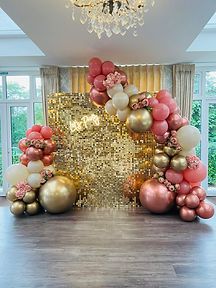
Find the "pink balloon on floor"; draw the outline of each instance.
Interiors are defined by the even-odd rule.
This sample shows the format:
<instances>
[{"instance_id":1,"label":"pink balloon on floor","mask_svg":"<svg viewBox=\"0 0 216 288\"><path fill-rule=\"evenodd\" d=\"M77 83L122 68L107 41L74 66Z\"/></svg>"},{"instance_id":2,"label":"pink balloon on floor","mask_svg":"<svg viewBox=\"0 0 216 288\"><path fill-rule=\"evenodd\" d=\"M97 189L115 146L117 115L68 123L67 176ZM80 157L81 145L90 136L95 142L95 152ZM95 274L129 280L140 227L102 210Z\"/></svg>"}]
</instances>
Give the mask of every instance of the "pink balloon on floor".
<instances>
[{"instance_id":1,"label":"pink balloon on floor","mask_svg":"<svg viewBox=\"0 0 216 288\"><path fill-rule=\"evenodd\" d=\"M183 195L177 195L176 200L176 205L181 207L185 205L185 201L186 195L182 194Z\"/></svg>"},{"instance_id":2,"label":"pink balloon on floor","mask_svg":"<svg viewBox=\"0 0 216 288\"><path fill-rule=\"evenodd\" d=\"M196 187L191 188L190 193L194 195L198 196L198 197L200 200L201 201L205 200L206 196L206 192L205 191L202 187L198 186L194 186Z\"/></svg>"},{"instance_id":3,"label":"pink balloon on floor","mask_svg":"<svg viewBox=\"0 0 216 288\"><path fill-rule=\"evenodd\" d=\"M201 181L205 179L207 175L207 169L205 165L200 161L200 163L197 169L190 169L188 168L183 171L184 179L188 181L188 182L192 182L192 183Z\"/></svg>"},{"instance_id":4,"label":"pink balloon on floor","mask_svg":"<svg viewBox=\"0 0 216 288\"><path fill-rule=\"evenodd\" d=\"M97 90L101 92L106 90L106 88L103 83L103 81L107 78L103 75L99 75L95 77L94 81L94 85Z\"/></svg>"},{"instance_id":5,"label":"pink balloon on floor","mask_svg":"<svg viewBox=\"0 0 216 288\"><path fill-rule=\"evenodd\" d=\"M168 106L162 103L157 103L159 104L154 105L152 112L152 115L154 119L160 121L164 120L168 117L170 112Z\"/></svg>"},{"instance_id":6,"label":"pink balloon on floor","mask_svg":"<svg viewBox=\"0 0 216 288\"><path fill-rule=\"evenodd\" d=\"M178 190L178 194L188 194L190 191L191 187L189 183L190 182L188 182L184 180L178 185L180 185L180 189Z\"/></svg>"},{"instance_id":7,"label":"pink balloon on floor","mask_svg":"<svg viewBox=\"0 0 216 288\"><path fill-rule=\"evenodd\" d=\"M180 184L182 182L183 178L183 174L180 172L178 172L172 169L168 169L165 174L166 179L172 183L173 184Z\"/></svg>"},{"instance_id":8,"label":"pink balloon on floor","mask_svg":"<svg viewBox=\"0 0 216 288\"><path fill-rule=\"evenodd\" d=\"M187 222L191 222L195 220L197 216L195 210L188 208L185 206L181 208L180 211L180 216L182 220Z\"/></svg>"},{"instance_id":9,"label":"pink balloon on floor","mask_svg":"<svg viewBox=\"0 0 216 288\"><path fill-rule=\"evenodd\" d=\"M182 123L182 117L178 114L172 113L172 115L171 113L167 119L168 125L170 130L177 130L181 127Z\"/></svg>"},{"instance_id":10,"label":"pink balloon on floor","mask_svg":"<svg viewBox=\"0 0 216 288\"><path fill-rule=\"evenodd\" d=\"M200 201L197 195L190 194L186 196L185 201L185 205L189 208L194 209L198 207L200 203Z\"/></svg>"},{"instance_id":11,"label":"pink balloon on floor","mask_svg":"<svg viewBox=\"0 0 216 288\"><path fill-rule=\"evenodd\" d=\"M99 92L96 88L92 87L90 91L90 98L92 102L95 106L100 107L104 106L109 99L110 101L110 99L106 91L102 92Z\"/></svg>"},{"instance_id":12,"label":"pink balloon on floor","mask_svg":"<svg viewBox=\"0 0 216 288\"><path fill-rule=\"evenodd\" d=\"M114 66L113 62L109 61L105 61L102 65L102 74L106 76L111 73L114 73L115 69L115 64Z\"/></svg>"},{"instance_id":13,"label":"pink balloon on floor","mask_svg":"<svg viewBox=\"0 0 216 288\"><path fill-rule=\"evenodd\" d=\"M153 123L152 127L151 128L151 132L152 130L153 134L161 136L165 134L167 132L168 128L168 124L166 120L160 121L156 121L156 119Z\"/></svg>"},{"instance_id":14,"label":"pink balloon on floor","mask_svg":"<svg viewBox=\"0 0 216 288\"><path fill-rule=\"evenodd\" d=\"M214 206L212 204L204 202L205 201L202 201L199 206L196 210L197 215L202 218L204 219L208 219L212 217L214 214Z\"/></svg>"}]
</instances>

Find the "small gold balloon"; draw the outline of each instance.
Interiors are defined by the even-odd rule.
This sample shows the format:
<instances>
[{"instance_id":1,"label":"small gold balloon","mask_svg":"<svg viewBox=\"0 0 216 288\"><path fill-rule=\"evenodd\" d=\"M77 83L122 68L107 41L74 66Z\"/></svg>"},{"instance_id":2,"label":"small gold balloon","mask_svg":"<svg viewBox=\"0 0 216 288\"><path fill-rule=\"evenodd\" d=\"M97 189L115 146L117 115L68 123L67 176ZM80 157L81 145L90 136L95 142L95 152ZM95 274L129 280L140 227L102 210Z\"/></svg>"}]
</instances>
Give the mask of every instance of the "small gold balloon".
<instances>
[{"instance_id":1,"label":"small gold balloon","mask_svg":"<svg viewBox=\"0 0 216 288\"><path fill-rule=\"evenodd\" d=\"M157 166L153 165L152 164L151 171L154 173L165 172L163 171L167 168L158 168Z\"/></svg>"},{"instance_id":2,"label":"small gold balloon","mask_svg":"<svg viewBox=\"0 0 216 288\"><path fill-rule=\"evenodd\" d=\"M61 213L65 212L71 208L73 208L72 207L76 200L77 194L73 181L63 176L55 176L46 182L40 189L39 196L39 200L42 207L50 213Z\"/></svg>"},{"instance_id":3,"label":"small gold balloon","mask_svg":"<svg viewBox=\"0 0 216 288\"><path fill-rule=\"evenodd\" d=\"M170 160L169 156L164 153L157 153L159 154L155 154L153 158L153 164L159 168L167 168L169 164Z\"/></svg>"},{"instance_id":4,"label":"small gold balloon","mask_svg":"<svg viewBox=\"0 0 216 288\"><path fill-rule=\"evenodd\" d=\"M10 187L6 194L6 198L8 201L15 202L13 201L17 200L16 194L17 190L18 189L14 186Z\"/></svg>"},{"instance_id":5,"label":"small gold balloon","mask_svg":"<svg viewBox=\"0 0 216 288\"><path fill-rule=\"evenodd\" d=\"M174 156L171 160L170 165L173 170L177 171L181 171L186 169L187 167L187 161L185 157L181 155L178 155Z\"/></svg>"},{"instance_id":6,"label":"small gold balloon","mask_svg":"<svg viewBox=\"0 0 216 288\"><path fill-rule=\"evenodd\" d=\"M36 198L36 196L35 192L31 190L32 191L27 192L24 197L23 200L25 203L29 204L34 202Z\"/></svg>"},{"instance_id":7,"label":"small gold balloon","mask_svg":"<svg viewBox=\"0 0 216 288\"><path fill-rule=\"evenodd\" d=\"M155 154L163 153L163 149L159 148L156 148L155 150Z\"/></svg>"},{"instance_id":8,"label":"small gold balloon","mask_svg":"<svg viewBox=\"0 0 216 288\"><path fill-rule=\"evenodd\" d=\"M131 96L130 95L129 102L129 107L132 108L133 104L135 104L139 102L138 100L139 96L139 94L135 94Z\"/></svg>"},{"instance_id":9,"label":"small gold balloon","mask_svg":"<svg viewBox=\"0 0 216 288\"><path fill-rule=\"evenodd\" d=\"M20 216L24 213L26 206L24 202L20 200L16 200L18 201L13 202L11 205L10 209L11 213L15 215L16 216Z\"/></svg>"},{"instance_id":10,"label":"small gold balloon","mask_svg":"<svg viewBox=\"0 0 216 288\"><path fill-rule=\"evenodd\" d=\"M152 117L150 113L145 109L137 109L139 110L132 111L128 117L126 123L127 128L137 133L142 133L146 131L148 131L152 124Z\"/></svg>"},{"instance_id":11,"label":"small gold balloon","mask_svg":"<svg viewBox=\"0 0 216 288\"><path fill-rule=\"evenodd\" d=\"M165 153L171 157L172 157L178 153L178 151L174 148L166 146L165 146L163 150L164 150Z\"/></svg>"},{"instance_id":12,"label":"small gold balloon","mask_svg":"<svg viewBox=\"0 0 216 288\"><path fill-rule=\"evenodd\" d=\"M26 205L26 211L28 215L34 215L38 214L40 210L40 206L38 202L37 201L33 201L35 202Z\"/></svg>"}]
</instances>

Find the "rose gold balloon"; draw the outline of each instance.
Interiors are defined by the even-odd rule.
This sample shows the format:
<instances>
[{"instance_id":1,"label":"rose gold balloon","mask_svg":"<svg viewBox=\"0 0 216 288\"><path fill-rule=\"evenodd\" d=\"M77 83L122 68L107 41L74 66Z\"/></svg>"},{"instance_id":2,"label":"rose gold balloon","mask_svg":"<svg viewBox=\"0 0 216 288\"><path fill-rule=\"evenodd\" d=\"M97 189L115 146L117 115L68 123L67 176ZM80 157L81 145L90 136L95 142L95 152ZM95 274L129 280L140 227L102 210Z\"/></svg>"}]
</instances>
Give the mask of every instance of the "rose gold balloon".
<instances>
[{"instance_id":1,"label":"rose gold balloon","mask_svg":"<svg viewBox=\"0 0 216 288\"><path fill-rule=\"evenodd\" d=\"M26 154L22 154L20 157L20 161L23 165L27 166L29 162L29 160Z\"/></svg>"},{"instance_id":2,"label":"rose gold balloon","mask_svg":"<svg viewBox=\"0 0 216 288\"><path fill-rule=\"evenodd\" d=\"M33 147L29 147L26 151L27 158L31 161L36 161L42 159L43 155L43 153L41 149L38 149Z\"/></svg>"},{"instance_id":3,"label":"rose gold balloon","mask_svg":"<svg viewBox=\"0 0 216 288\"><path fill-rule=\"evenodd\" d=\"M186 206L185 206L181 208L180 211L180 216L182 220L187 222L191 222L195 220L197 215L196 214L195 210L187 208Z\"/></svg>"},{"instance_id":4,"label":"rose gold balloon","mask_svg":"<svg viewBox=\"0 0 216 288\"><path fill-rule=\"evenodd\" d=\"M186 195L182 194L180 196L179 194L176 198L176 202L177 206L180 206L181 207L185 205L185 201Z\"/></svg>"},{"instance_id":5,"label":"rose gold balloon","mask_svg":"<svg viewBox=\"0 0 216 288\"><path fill-rule=\"evenodd\" d=\"M125 84L127 84L127 76L125 72L121 70L120 70L117 72L121 74L121 83L124 87Z\"/></svg>"},{"instance_id":6,"label":"rose gold balloon","mask_svg":"<svg viewBox=\"0 0 216 288\"><path fill-rule=\"evenodd\" d=\"M43 159L42 157L42 161L44 165L44 166L48 166L52 164L53 162L53 157L50 153L50 155L44 155Z\"/></svg>"},{"instance_id":7,"label":"rose gold balloon","mask_svg":"<svg viewBox=\"0 0 216 288\"><path fill-rule=\"evenodd\" d=\"M214 214L214 206L212 204L204 202L205 201L202 201L199 206L196 210L197 215L202 218L207 219L211 218Z\"/></svg>"},{"instance_id":8,"label":"rose gold balloon","mask_svg":"<svg viewBox=\"0 0 216 288\"><path fill-rule=\"evenodd\" d=\"M167 132L165 134L161 136L157 135L154 135L155 141L160 144L162 144L166 143L167 140L170 134L171 133Z\"/></svg>"},{"instance_id":9,"label":"rose gold balloon","mask_svg":"<svg viewBox=\"0 0 216 288\"><path fill-rule=\"evenodd\" d=\"M135 196L138 201L139 199L139 193L141 186L144 182L146 180L144 175L140 173L136 173L129 176L128 177L126 180L123 185L123 192L124 196L130 199L131 201Z\"/></svg>"},{"instance_id":10,"label":"rose gold balloon","mask_svg":"<svg viewBox=\"0 0 216 288\"><path fill-rule=\"evenodd\" d=\"M168 118L167 119L167 120L169 127L170 130L176 130L181 127L182 121L182 117L178 114L172 113L174 114L170 114Z\"/></svg>"},{"instance_id":11,"label":"rose gold balloon","mask_svg":"<svg viewBox=\"0 0 216 288\"><path fill-rule=\"evenodd\" d=\"M192 194L198 196L199 200L201 201L205 200L206 196L206 192L205 191L202 187L196 186L194 187L190 190L191 195Z\"/></svg>"},{"instance_id":12,"label":"rose gold balloon","mask_svg":"<svg viewBox=\"0 0 216 288\"><path fill-rule=\"evenodd\" d=\"M189 208L193 209L198 207L200 203L200 201L197 195L190 194L186 196L185 201L185 205Z\"/></svg>"},{"instance_id":13,"label":"rose gold balloon","mask_svg":"<svg viewBox=\"0 0 216 288\"><path fill-rule=\"evenodd\" d=\"M186 118L182 118L181 128L182 126L186 126L189 125L189 120Z\"/></svg>"},{"instance_id":14,"label":"rose gold balloon","mask_svg":"<svg viewBox=\"0 0 216 288\"><path fill-rule=\"evenodd\" d=\"M28 147L26 145L27 138L24 138L20 140L18 144L19 148L22 152L25 152Z\"/></svg>"},{"instance_id":15,"label":"rose gold balloon","mask_svg":"<svg viewBox=\"0 0 216 288\"><path fill-rule=\"evenodd\" d=\"M164 213L170 210L174 204L175 196L175 192L168 191L168 190L165 185L164 185L160 183L155 179L151 179L146 181L142 184L140 191L140 200L142 205L151 212L156 213Z\"/></svg>"},{"instance_id":16,"label":"rose gold balloon","mask_svg":"<svg viewBox=\"0 0 216 288\"><path fill-rule=\"evenodd\" d=\"M46 140L44 141L46 146L45 147L43 151L44 154L46 155L50 154L56 150L56 143L51 140Z\"/></svg>"},{"instance_id":17,"label":"rose gold balloon","mask_svg":"<svg viewBox=\"0 0 216 288\"><path fill-rule=\"evenodd\" d=\"M98 90L94 87L92 87L90 91L90 99L95 106L100 107L105 105L108 100L110 100L110 99L106 91L102 92L96 91Z\"/></svg>"}]
</instances>

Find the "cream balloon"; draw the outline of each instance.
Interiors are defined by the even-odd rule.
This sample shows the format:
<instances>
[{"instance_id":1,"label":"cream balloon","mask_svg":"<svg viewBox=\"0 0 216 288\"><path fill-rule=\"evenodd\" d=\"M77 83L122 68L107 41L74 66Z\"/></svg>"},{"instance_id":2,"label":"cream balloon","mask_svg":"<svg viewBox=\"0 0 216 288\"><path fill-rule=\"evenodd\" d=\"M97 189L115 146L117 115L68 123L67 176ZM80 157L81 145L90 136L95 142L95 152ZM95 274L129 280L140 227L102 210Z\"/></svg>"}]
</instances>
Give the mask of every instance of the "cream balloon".
<instances>
[{"instance_id":1,"label":"cream balloon","mask_svg":"<svg viewBox=\"0 0 216 288\"><path fill-rule=\"evenodd\" d=\"M131 84L127 85L124 89L124 91L129 97L135 94L138 94L139 90L138 89L135 85Z\"/></svg>"},{"instance_id":2,"label":"cream balloon","mask_svg":"<svg viewBox=\"0 0 216 288\"><path fill-rule=\"evenodd\" d=\"M186 156L184 157L191 155L196 155L196 153L195 149L191 149L193 150L183 150L179 152L179 155Z\"/></svg>"},{"instance_id":3,"label":"cream balloon","mask_svg":"<svg viewBox=\"0 0 216 288\"><path fill-rule=\"evenodd\" d=\"M176 135L177 139L178 142L183 149L184 150L190 150L196 146L200 141L201 135L200 137L200 132L196 127L189 125L181 127L179 130L178 130Z\"/></svg>"},{"instance_id":4,"label":"cream balloon","mask_svg":"<svg viewBox=\"0 0 216 288\"><path fill-rule=\"evenodd\" d=\"M127 107L123 110L117 110L117 115L118 119L122 122L125 122L130 114L131 113L131 109L128 107Z\"/></svg>"},{"instance_id":5,"label":"cream balloon","mask_svg":"<svg viewBox=\"0 0 216 288\"><path fill-rule=\"evenodd\" d=\"M127 94L123 92L118 92L113 96L112 100L113 106L118 110L124 110L127 106L129 102L129 98Z\"/></svg>"},{"instance_id":6,"label":"cream balloon","mask_svg":"<svg viewBox=\"0 0 216 288\"><path fill-rule=\"evenodd\" d=\"M42 177L40 173L33 173L29 175L27 179L28 184L33 188L38 188L42 185L41 184Z\"/></svg>"},{"instance_id":7,"label":"cream balloon","mask_svg":"<svg viewBox=\"0 0 216 288\"><path fill-rule=\"evenodd\" d=\"M5 173L5 178L8 183L12 185L16 185L18 183L22 181L26 181L27 177L28 179L29 174L28 170L26 166L22 164L14 164L7 168L7 169Z\"/></svg>"},{"instance_id":8,"label":"cream balloon","mask_svg":"<svg viewBox=\"0 0 216 288\"><path fill-rule=\"evenodd\" d=\"M123 86L120 84L115 84L113 87L107 90L107 93L111 99L117 92L123 92Z\"/></svg>"},{"instance_id":9,"label":"cream balloon","mask_svg":"<svg viewBox=\"0 0 216 288\"><path fill-rule=\"evenodd\" d=\"M44 169L44 165L42 161L40 160L36 161L30 161L27 166L29 173L39 173Z\"/></svg>"},{"instance_id":10,"label":"cream balloon","mask_svg":"<svg viewBox=\"0 0 216 288\"><path fill-rule=\"evenodd\" d=\"M113 105L112 100L110 100L106 102L105 107L105 111L110 115L116 115L117 110Z\"/></svg>"},{"instance_id":11,"label":"cream balloon","mask_svg":"<svg viewBox=\"0 0 216 288\"><path fill-rule=\"evenodd\" d=\"M50 166L45 166L44 168L45 170L49 170L53 173L55 173L55 167L52 165L48 165Z\"/></svg>"}]
</instances>

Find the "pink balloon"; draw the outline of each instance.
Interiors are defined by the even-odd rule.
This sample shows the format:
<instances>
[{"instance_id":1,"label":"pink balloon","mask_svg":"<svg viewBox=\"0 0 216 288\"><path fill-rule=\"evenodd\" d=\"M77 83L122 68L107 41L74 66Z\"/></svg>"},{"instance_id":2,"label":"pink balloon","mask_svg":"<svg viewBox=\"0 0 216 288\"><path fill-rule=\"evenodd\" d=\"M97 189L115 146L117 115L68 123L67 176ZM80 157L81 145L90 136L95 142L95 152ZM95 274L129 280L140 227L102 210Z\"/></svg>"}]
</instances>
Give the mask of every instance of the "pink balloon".
<instances>
[{"instance_id":1,"label":"pink balloon","mask_svg":"<svg viewBox=\"0 0 216 288\"><path fill-rule=\"evenodd\" d=\"M121 70L120 70L117 72L121 74L121 83L123 86L127 84L127 76L125 72Z\"/></svg>"},{"instance_id":2,"label":"pink balloon","mask_svg":"<svg viewBox=\"0 0 216 288\"><path fill-rule=\"evenodd\" d=\"M162 99L171 99L172 97L172 95L168 92L170 91L165 90L161 90L157 93L156 97L159 102L161 102Z\"/></svg>"},{"instance_id":3,"label":"pink balloon","mask_svg":"<svg viewBox=\"0 0 216 288\"><path fill-rule=\"evenodd\" d=\"M20 160L21 164L25 165L26 167L28 165L29 161L29 160L26 154L22 154L20 157Z\"/></svg>"},{"instance_id":4,"label":"pink balloon","mask_svg":"<svg viewBox=\"0 0 216 288\"><path fill-rule=\"evenodd\" d=\"M153 108L155 105L159 103L159 101L154 97L150 98L149 99L149 106Z\"/></svg>"},{"instance_id":5,"label":"pink balloon","mask_svg":"<svg viewBox=\"0 0 216 288\"><path fill-rule=\"evenodd\" d=\"M28 135L27 139L30 140L39 140L37 139L42 140L43 138L41 134L42 133L36 132L32 132Z\"/></svg>"},{"instance_id":6,"label":"pink balloon","mask_svg":"<svg viewBox=\"0 0 216 288\"><path fill-rule=\"evenodd\" d=\"M42 161L44 165L44 166L48 166L52 164L53 162L53 157L50 153L50 155L44 155L43 159L42 157Z\"/></svg>"},{"instance_id":7,"label":"pink balloon","mask_svg":"<svg viewBox=\"0 0 216 288\"><path fill-rule=\"evenodd\" d=\"M177 195L176 200L176 205L181 207L185 205L185 201L186 195L182 194L181 195Z\"/></svg>"},{"instance_id":8,"label":"pink balloon","mask_svg":"<svg viewBox=\"0 0 216 288\"><path fill-rule=\"evenodd\" d=\"M33 125L31 129L32 129L32 132L40 132L42 127L41 125Z\"/></svg>"},{"instance_id":9,"label":"pink balloon","mask_svg":"<svg viewBox=\"0 0 216 288\"><path fill-rule=\"evenodd\" d=\"M170 130L177 130L181 127L182 121L182 117L178 114L172 113L172 115L171 113L167 119L168 125Z\"/></svg>"},{"instance_id":10,"label":"pink balloon","mask_svg":"<svg viewBox=\"0 0 216 288\"><path fill-rule=\"evenodd\" d=\"M175 100L171 98L172 99L165 98L163 98L159 100L160 103L164 103L165 104L169 107L170 113L172 113L176 110L177 106L176 102Z\"/></svg>"},{"instance_id":11,"label":"pink balloon","mask_svg":"<svg viewBox=\"0 0 216 288\"><path fill-rule=\"evenodd\" d=\"M46 140L44 141L45 147L43 151L44 155L46 155L50 154L55 151L56 151L56 143L49 139L50 140Z\"/></svg>"},{"instance_id":12,"label":"pink balloon","mask_svg":"<svg viewBox=\"0 0 216 288\"><path fill-rule=\"evenodd\" d=\"M154 119L160 121L164 120L168 117L170 112L168 106L162 103L157 103L159 104L154 105L152 112L152 115Z\"/></svg>"},{"instance_id":13,"label":"pink balloon","mask_svg":"<svg viewBox=\"0 0 216 288\"><path fill-rule=\"evenodd\" d=\"M165 144L167 140L169 137L170 133L168 132L166 132L166 133L160 136L158 135L154 135L154 137L155 141L159 144Z\"/></svg>"},{"instance_id":14,"label":"pink balloon","mask_svg":"<svg viewBox=\"0 0 216 288\"><path fill-rule=\"evenodd\" d=\"M205 179L207 175L207 169L205 165L200 161L199 165L197 169L190 169L188 168L183 171L184 177L184 179L188 181L188 182L192 182L192 183L201 181Z\"/></svg>"},{"instance_id":15,"label":"pink balloon","mask_svg":"<svg viewBox=\"0 0 216 288\"><path fill-rule=\"evenodd\" d=\"M214 206L212 204L204 202L205 201L202 201L199 206L196 210L197 215L202 218L207 219L211 218L214 214Z\"/></svg>"},{"instance_id":16,"label":"pink balloon","mask_svg":"<svg viewBox=\"0 0 216 288\"><path fill-rule=\"evenodd\" d=\"M172 169L168 169L165 174L166 179L172 183L173 184L180 184L182 182L183 178L183 174L180 172L178 172Z\"/></svg>"},{"instance_id":17,"label":"pink balloon","mask_svg":"<svg viewBox=\"0 0 216 288\"><path fill-rule=\"evenodd\" d=\"M26 132L26 137L28 137L28 136L32 131L32 129L30 127Z\"/></svg>"},{"instance_id":18,"label":"pink balloon","mask_svg":"<svg viewBox=\"0 0 216 288\"><path fill-rule=\"evenodd\" d=\"M206 192L205 191L202 187L196 186L194 187L190 190L191 195L192 194L198 196L198 197L200 200L201 201L205 200L206 196Z\"/></svg>"},{"instance_id":19,"label":"pink balloon","mask_svg":"<svg viewBox=\"0 0 216 288\"><path fill-rule=\"evenodd\" d=\"M20 140L18 144L19 149L23 152L25 152L28 147L27 145L26 147L26 142L27 140L28 139L24 138Z\"/></svg>"},{"instance_id":20,"label":"pink balloon","mask_svg":"<svg viewBox=\"0 0 216 288\"><path fill-rule=\"evenodd\" d=\"M99 58L96 57L92 58L89 62L89 73L92 77L96 77L96 76L101 74L102 70L102 62Z\"/></svg>"},{"instance_id":21,"label":"pink balloon","mask_svg":"<svg viewBox=\"0 0 216 288\"><path fill-rule=\"evenodd\" d=\"M90 91L90 98L92 102L95 106L100 107L104 106L109 99L110 101L110 99L106 91L102 92L96 91L98 90L93 87L92 87Z\"/></svg>"},{"instance_id":22,"label":"pink balloon","mask_svg":"<svg viewBox=\"0 0 216 288\"><path fill-rule=\"evenodd\" d=\"M105 61L102 65L102 74L106 76L111 73L114 73L115 71L115 64L114 66L113 62L109 61Z\"/></svg>"},{"instance_id":23,"label":"pink balloon","mask_svg":"<svg viewBox=\"0 0 216 288\"><path fill-rule=\"evenodd\" d=\"M28 149L27 147L26 154L26 155L29 161L36 161L42 159L43 155L43 153L41 149L38 149L33 147L29 147Z\"/></svg>"},{"instance_id":24,"label":"pink balloon","mask_svg":"<svg viewBox=\"0 0 216 288\"><path fill-rule=\"evenodd\" d=\"M190 222L194 221L196 218L196 214L195 210L188 208L185 206L181 208L180 211L180 216L183 221Z\"/></svg>"},{"instance_id":25,"label":"pink balloon","mask_svg":"<svg viewBox=\"0 0 216 288\"><path fill-rule=\"evenodd\" d=\"M87 82L91 85L95 84L94 83L94 77L89 74L88 74L86 78L87 78Z\"/></svg>"},{"instance_id":26,"label":"pink balloon","mask_svg":"<svg viewBox=\"0 0 216 288\"><path fill-rule=\"evenodd\" d=\"M181 112L179 107L177 106L174 112L172 113L179 114Z\"/></svg>"},{"instance_id":27,"label":"pink balloon","mask_svg":"<svg viewBox=\"0 0 216 288\"><path fill-rule=\"evenodd\" d=\"M180 184L180 189L178 190L178 194L184 194L184 195L189 193L191 188L189 183L187 181L183 180Z\"/></svg>"},{"instance_id":28,"label":"pink balloon","mask_svg":"<svg viewBox=\"0 0 216 288\"><path fill-rule=\"evenodd\" d=\"M200 203L200 201L198 197L198 196L191 194L190 194L186 196L185 201L185 205L189 208L194 209L198 207Z\"/></svg>"},{"instance_id":29,"label":"pink balloon","mask_svg":"<svg viewBox=\"0 0 216 288\"><path fill-rule=\"evenodd\" d=\"M151 179L146 181L142 184L140 191L140 201L143 206L151 212L156 213L164 213L170 210L174 204L175 198L175 193L168 190L165 185L164 185L160 183L155 179Z\"/></svg>"},{"instance_id":30,"label":"pink balloon","mask_svg":"<svg viewBox=\"0 0 216 288\"><path fill-rule=\"evenodd\" d=\"M153 134L161 136L165 134L167 132L168 128L168 124L166 120L162 120L164 121L153 121L153 126L152 124L151 130Z\"/></svg>"},{"instance_id":31,"label":"pink balloon","mask_svg":"<svg viewBox=\"0 0 216 288\"><path fill-rule=\"evenodd\" d=\"M197 186L201 186L201 182L197 182L195 183L190 183L190 186L193 187Z\"/></svg>"},{"instance_id":32,"label":"pink balloon","mask_svg":"<svg viewBox=\"0 0 216 288\"><path fill-rule=\"evenodd\" d=\"M94 85L97 90L101 92L106 90L107 88L104 86L103 81L107 78L103 75L99 75L95 77L94 81Z\"/></svg>"},{"instance_id":33,"label":"pink balloon","mask_svg":"<svg viewBox=\"0 0 216 288\"><path fill-rule=\"evenodd\" d=\"M186 126L189 125L189 120L186 118L182 118L181 128L182 126Z\"/></svg>"},{"instance_id":34,"label":"pink balloon","mask_svg":"<svg viewBox=\"0 0 216 288\"><path fill-rule=\"evenodd\" d=\"M52 129L48 126L43 126L41 130L41 133L44 139L50 139L52 137L53 133Z\"/></svg>"}]
</instances>

